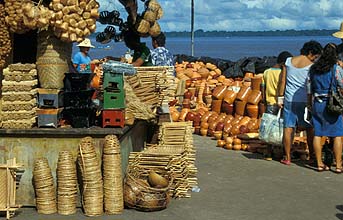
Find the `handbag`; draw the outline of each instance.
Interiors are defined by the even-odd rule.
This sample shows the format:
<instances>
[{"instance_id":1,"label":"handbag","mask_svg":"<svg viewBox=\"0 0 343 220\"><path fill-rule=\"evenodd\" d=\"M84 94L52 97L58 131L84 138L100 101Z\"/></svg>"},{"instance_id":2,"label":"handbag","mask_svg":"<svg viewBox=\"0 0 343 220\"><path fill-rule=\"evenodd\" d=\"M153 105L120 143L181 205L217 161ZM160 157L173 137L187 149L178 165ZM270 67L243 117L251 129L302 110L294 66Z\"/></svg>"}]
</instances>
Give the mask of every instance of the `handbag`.
<instances>
[{"instance_id":1,"label":"handbag","mask_svg":"<svg viewBox=\"0 0 343 220\"><path fill-rule=\"evenodd\" d=\"M275 145L281 146L283 141L283 119L280 117L281 113L281 108L276 115L268 113L264 113L262 116L259 131L259 139L264 141L267 143Z\"/></svg>"},{"instance_id":2,"label":"handbag","mask_svg":"<svg viewBox=\"0 0 343 220\"><path fill-rule=\"evenodd\" d=\"M335 80L334 75L335 75L333 69L331 70L332 76L329 91L329 99L326 107L328 112L339 115L343 113L343 96L340 91L337 91L336 84L334 81Z\"/></svg>"}]
</instances>

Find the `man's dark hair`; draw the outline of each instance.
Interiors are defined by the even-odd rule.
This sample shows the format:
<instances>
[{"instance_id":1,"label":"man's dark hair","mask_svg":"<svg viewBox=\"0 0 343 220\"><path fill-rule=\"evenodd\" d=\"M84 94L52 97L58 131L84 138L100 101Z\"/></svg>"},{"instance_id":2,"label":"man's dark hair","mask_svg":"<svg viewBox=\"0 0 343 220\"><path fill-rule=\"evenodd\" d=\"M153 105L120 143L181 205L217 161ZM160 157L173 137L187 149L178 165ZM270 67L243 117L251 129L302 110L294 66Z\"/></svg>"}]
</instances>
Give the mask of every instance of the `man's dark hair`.
<instances>
[{"instance_id":1,"label":"man's dark hair","mask_svg":"<svg viewBox=\"0 0 343 220\"><path fill-rule=\"evenodd\" d=\"M152 37L152 40L157 42L158 46L164 47L165 46L166 38L165 34L162 32L160 34L155 37Z\"/></svg>"},{"instance_id":2,"label":"man's dark hair","mask_svg":"<svg viewBox=\"0 0 343 220\"><path fill-rule=\"evenodd\" d=\"M312 54L313 55L321 54L323 49L323 48L319 42L312 40L310 41L305 43L300 51L301 56L302 55L306 55L305 56L310 54L311 52Z\"/></svg>"},{"instance_id":3,"label":"man's dark hair","mask_svg":"<svg viewBox=\"0 0 343 220\"><path fill-rule=\"evenodd\" d=\"M283 51L278 55L277 59L277 63L280 64L285 63L287 58L290 57L292 57L292 54L290 52L286 51Z\"/></svg>"}]
</instances>

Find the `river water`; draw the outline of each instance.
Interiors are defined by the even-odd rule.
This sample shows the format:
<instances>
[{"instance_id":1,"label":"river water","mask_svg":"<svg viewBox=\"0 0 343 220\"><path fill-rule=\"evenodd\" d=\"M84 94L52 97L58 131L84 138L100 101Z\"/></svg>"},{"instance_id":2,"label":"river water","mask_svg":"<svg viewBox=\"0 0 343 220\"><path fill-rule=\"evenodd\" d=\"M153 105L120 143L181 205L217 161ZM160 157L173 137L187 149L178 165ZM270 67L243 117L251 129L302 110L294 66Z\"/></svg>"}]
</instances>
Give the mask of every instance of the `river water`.
<instances>
[{"instance_id":1,"label":"river water","mask_svg":"<svg viewBox=\"0 0 343 220\"><path fill-rule=\"evenodd\" d=\"M250 57L277 56L282 51L286 50L290 52L294 55L298 55L301 48L304 43L310 40L315 40L319 42L324 46L328 43L331 42L338 44L342 41L331 36L285 36L263 37L257 36L259 37L203 37L195 38L194 45L194 56L196 57L205 56L213 58L220 58L226 60L236 61L241 58L246 57ZM107 44L101 44L97 42L92 38L92 44L97 47L91 50L90 54L93 59L99 59L107 56L120 57L124 55L127 49L123 42L116 42L112 41ZM176 37L167 38L166 47L174 54L182 54L191 55L191 42L190 38ZM152 48L150 38L142 38L142 41L146 43L149 48ZM73 53L77 52L78 48L74 44Z\"/></svg>"}]
</instances>

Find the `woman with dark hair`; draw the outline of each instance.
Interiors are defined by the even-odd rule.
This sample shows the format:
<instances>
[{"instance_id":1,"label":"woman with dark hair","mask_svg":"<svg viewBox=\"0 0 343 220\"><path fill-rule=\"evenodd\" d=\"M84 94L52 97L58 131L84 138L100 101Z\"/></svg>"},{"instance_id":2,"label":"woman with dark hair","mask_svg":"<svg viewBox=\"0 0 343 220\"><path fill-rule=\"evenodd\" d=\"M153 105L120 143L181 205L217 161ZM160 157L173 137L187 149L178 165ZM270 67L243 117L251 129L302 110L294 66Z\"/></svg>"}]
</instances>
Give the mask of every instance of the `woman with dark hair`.
<instances>
[{"instance_id":1,"label":"woman with dark hair","mask_svg":"<svg viewBox=\"0 0 343 220\"><path fill-rule=\"evenodd\" d=\"M317 162L317 171L325 171L329 170L328 165L324 164L322 160L322 137L329 137L333 139L333 146L336 163L335 173L342 173L342 148L343 122L342 115L337 114L337 115L327 112L326 107L327 106L330 86L336 91L341 85L341 79L337 79L342 76L343 71L341 67L337 64L338 60L337 47L334 43L329 43L324 48L323 54L315 64L310 68L310 76L311 92L313 97L312 106L312 114L313 116L312 121L314 128L314 137L313 142L314 150Z\"/></svg>"},{"instance_id":2,"label":"woman with dark hair","mask_svg":"<svg viewBox=\"0 0 343 220\"><path fill-rule=\"evenodd\" d=\"M132 61L132 65L136 67L143 66L152 66L151 56L150 54L150 50L146 45L145 43L141 43L140 38L140 37L137 33L130 29L127 31L125 31L123 37L124 37L124 41L126 45L129 49L134 50L133 58Z\"/></svg>"},{"instance_id":3,"label":"woman with dark hair","mask_svg":"<svg viewBox=\"0 0 343 220\"><path fill-rule=\"evenodd\" d=\"M304 121L304 110L307 104L308 95L307 90L308 73L311 66L320 55L322 51L322 46L316 41L310 41L305 43L300 51L301 54L297 56L287 58L280 77L279 91L278 95L280 100L284 95L283 110L284 127L283 138L283 142L285 154L285 158L280 161L282 164L289 165L291 164L291 157L290 152L294 137L294 133L297 128L302 130L306 129L307 142L310 152L310 159L312 159L313 149L312 140L313 142L313 129L311 124Z\"/></svg>"}]
</instances>

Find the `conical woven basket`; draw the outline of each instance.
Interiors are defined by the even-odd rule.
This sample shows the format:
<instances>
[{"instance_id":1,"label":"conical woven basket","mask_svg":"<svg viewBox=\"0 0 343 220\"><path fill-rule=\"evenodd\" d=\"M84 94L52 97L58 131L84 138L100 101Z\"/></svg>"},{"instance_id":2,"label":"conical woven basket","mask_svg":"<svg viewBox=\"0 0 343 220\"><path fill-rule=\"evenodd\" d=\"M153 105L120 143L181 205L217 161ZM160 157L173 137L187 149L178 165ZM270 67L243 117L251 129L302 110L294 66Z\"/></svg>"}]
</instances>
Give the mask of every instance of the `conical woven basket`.
<instances>
[{"instance_id":1,"label":"conical woven basket","mask_svg":"<svg viewBox=\"0 0 343 220\"><path fill-rule=\"evenodd\" d=\"M38 39L37 56L37 63L38 76L41 88L52 89L60 89L64 87L63 80L66 72L69 72L69 66L67 64L71 62L71 58L72 44L70 43L62 42L57 38L53 36L50 32L41 32Z\"/></svg>"}]
</instances>

